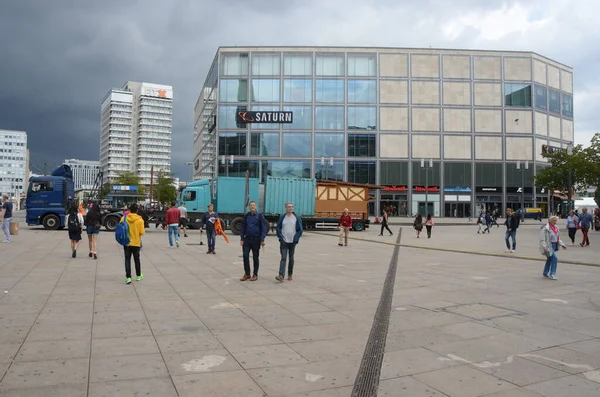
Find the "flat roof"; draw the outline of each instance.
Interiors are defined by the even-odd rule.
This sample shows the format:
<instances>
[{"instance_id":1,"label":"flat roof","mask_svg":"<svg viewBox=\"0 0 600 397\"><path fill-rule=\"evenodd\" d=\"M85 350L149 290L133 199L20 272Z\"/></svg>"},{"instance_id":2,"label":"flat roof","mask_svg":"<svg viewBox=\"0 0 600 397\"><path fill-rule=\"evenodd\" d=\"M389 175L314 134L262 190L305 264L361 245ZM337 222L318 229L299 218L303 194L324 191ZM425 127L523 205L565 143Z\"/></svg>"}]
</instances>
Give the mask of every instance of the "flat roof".
<instances>
[{"instance_id":1,"label":"flat roof","mask_svg":"<svg viewBox=\"0 0 600 397\"><path fill-rule=\"evenodd\" d=\"M352 50L367 50L374 51L383 50L387 52L396 51L403 51L408 52L416 50L420 51L441 52L447 51L460 52L485 53L496 53L530 55L534 55L552 62L572 70L572 67L540 54L532 51L483 49L437 48L431 47L427 48L423 47L387 47L365 46L259 46L243 46L219 46L217 52L226 49L248 50L252 49L271 50L282 51L286 49L295 50L308 50L312 51L320 49L337 49L345 51Z\"/></svg>"}]
</instances>

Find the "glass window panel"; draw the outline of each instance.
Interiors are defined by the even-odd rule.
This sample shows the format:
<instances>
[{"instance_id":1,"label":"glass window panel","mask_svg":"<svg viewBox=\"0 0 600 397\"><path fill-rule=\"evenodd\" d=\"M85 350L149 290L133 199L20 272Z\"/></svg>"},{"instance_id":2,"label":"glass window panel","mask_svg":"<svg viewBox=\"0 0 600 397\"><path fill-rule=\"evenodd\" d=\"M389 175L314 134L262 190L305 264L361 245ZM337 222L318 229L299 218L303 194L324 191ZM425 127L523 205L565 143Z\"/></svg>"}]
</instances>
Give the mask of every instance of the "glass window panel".
<instances>
[{"instance_id":1,"label":"glass window panel","mask_svg":"<svg viewBox=\"0 0 600 397\"><path fill-rule=\"evenodd\" d=\"M296 76L312 76L312 53L308 54L284 54L284 75L289 76L293 75Z\"/></svg>"},{"instance_id":2,"label":"glass window panel","mask_svg":"<svg viewBox=\"0 0 600 397\"><path fill-rule=\"evenodd\" d=\"M246 177L246 171L249 170L250 172L250 177L253 178L259 177L256 173L256 161L240 160L234 160L234 164L230 164L227 158L225 164L222 164L221 159L219 159L218 164L218 176L241 177Z\"/></svg>"},{"instance_id":3,"label":"glass window panel","mask_svg":"<svg viewBox=\"0 0 600 397\"><path fill-rule=\"evenodd\" d=\"M372 134L348 134L348 157L376 157L376 135Z\"/></svg>"},{"instance_id":4,"label":"glass window panel","mask_svg":"<svg viewBox=\"0 0 600 397\"><path fill-rule=\"evenodd\" d=\"M533 170L533 164L530 160L528 163L528 169L525 169L524 161L520 163L520 169L517 169L517 163L506 163L506 187L524 187L523 185L530 187L534 185Z\"/></svg>"},{"instance_id":5,"label":"glass window panel","mask_svg":"<svg viewBox=\"0 0 600 397\"><path fill-rule=\"evenodd\" d=\"M311 157L312 151L312 134L308 133L284 133L282 138L283 140L283 157Z\"/></svg>"},{"instance_id":6,"label":"glass window panel","mask_svg":"<svg viewBox=\"0 0 600 397\"><path fill-rule=\"evenodd\" d=\"M344 106L316 106L315 109L315 130L344 130Z\"/></svg>"},{"instance_id":7,"label":"glass window panel","mask_svg":"<svg viewBox=\"0 0 600 397\"><path fill-rule=\"evenodd\" d=\"M293 123L289 124L282 124L284 130L312 130L312 106L284 106L283 109L285 111L293 111Z\"/></svg>"},{"instance_id":8,"label":"glass window panel","mask_svg":"<svg viewBox=\"0 0 600 397\"><path fill-rule=\"evenodd\" d=\"M280 98L279 92L280 92L280 79L253 79L251 87L251 98L253 102L279 102Z\"/></svg>"},{"instance_id":9,"label":"glass window panel","mask_svg":"<svg viewBox=\"0 0 600 397\"><path fill-rule=\"evenodd\" d=\"M316 97L315 102L337 103L344 103L344 80L338 79L316 79L316 87L315 91Z\"/></svg>"},{"instance_id":10,"label":"glass window panel","mask_svg":"<svg viewBox=\"0 0 600 397\"><path fill-rule=\"evenodd\" d=\"M531 84L511 83L505 83L505 106L510 106L531 107Z\"/></svg>"},{"instance_id":11,"label":"glass window panel","mask_svg":"<svg viewBox=\"0 0 600 397\"><path fill-rule=\"evenodd\" d=\"M376 166L375 162L366 162L348 161L348 182L366 184L376 184Z\"/></svg>"},{"instance_id":12,"label":"glass window panel","mask_svg":"<svg viewBox=\"0 0 600 397\"><path fill-rule=\"evenodd\" d=\"M219 106L218 116L219 115L218 121L218 125L219 129L225 129L246 128L248 124L244 123L237 123L236 119L236 115L238 111L243 111L247 110L247 106Z\"/></svg>"},{"instance_id":13,"label":"glass window panel","mask_svg":"<svg viewBox=\"0 0 600 397\"><path fill-rule=\"evenodd\" d=\"M218 155L246 155L246 133L236 133L220 132L218 142L219 140L219 148Z\"/></svg>"},{"instance_id":14,"label":"glass window panel","mask_svg":"<svg viewBox=\"0 0 600 397\"><path fill-rule=\"evenodd\" d=\"M440 162L433 162L433 167L429 167L429 161L425 158L424 167L421 167L421 161L413 161L412 168L412 182L413 186L440 186Z\"/></svg>"},{"instance_id":15,"label":"glass window panel","mask_svg":"<svg viewBox=\"0 0 600 397\"><path fill-rule=\"evenodd\" d=\"M251 155L256 156L266 156L279 157L279 133L251 133Z\"/></svg>"},{"instance_id":16,"label":"glass window panel","mask_svg":"<svg viewBox=\"0 0 600 397\"><path fill-rule=\"evenodd\" d=\"M248 75L248 53L221 53L220 62L220 69L221 75L225 76L229 76Z\"/></svg>"},{"instance_id":17,"label":"glass window panel","mask_svg":"<svg viewBox=\"0 0 600 397\"><path fill-rule=\"evenodd\" d=\"M315 152L314 157L344 157L344 133L317 133L314 135L315 145Z\"/></svg>"},{"instance_id":18,"label":"glass window panel","mask_svg":"<svg viewBox=\"0 0 600 397\"><path fill-rule=\"evenodd\" d=\"M472 184L471 177L472 179L472 170L471 163L445 163L444 168L444 185L450 187L470 187Z\"/></svg>"},{"instance_id":19,"label":"glass window panel","mask_svg":"<svg viewBox=\"0 0 600 397\"><path fill-rule=\"evenodd\" d=\"M308 79L283 79L283 102L299 102L308 103L312 102L312 80Z\"/></svg>"},{"instance_id":20,"label":"glass window panel","mask_svg":"<svg viewBox=\"0 0 600 397\"><path fill-rule=\"evenodd\" d=\"M348 80L348 103L376 103L377 85L376 80Z\"/></svg>"},{"instance_id":21,"label":"glass window panel","mask_svg":"<svg viewBox=\"0 0 600 397\"><path fill-rule=\"evenodd\" d=\"M560 95L559 91L549 89L549 111L551 112L560 114Z\"/></svg>"},{"instance_id":22,"label":"glass window panel","mask_svg":"<svg viewBox=\"0 0 600 397\"><path fill-rule=\"evenodd\" d=\"M266 180L266 175L277 177L306 178L311 178L311 161L290 161L270 160L268 161L262 161L259 166L263 169L259 172L262 176L262 181Z\"/></svg>"},{"instance_id":23,"label":"glass window panel","mask_svg":"<svg viewBox=\"0 0 600 397\"><path fill-rule=\"evenodd\" d=\"M380 185L408 185L408 162L393 162L381 161L380 164Z\"/></svg>"},{"instance_id":24,"label":"glass window panel","mask_svg":"<svg viewBox=\"0 0 600 397\"><path fill-rule=\"evenodd\" d=\"M547 88L542 86L536 85L534 86L535 100L535 107L538 109L543 110L547 110L548 108L548 97Z\"/></svg>"},{"instance_id":25,"label":"glass window panel","mask_svg":"<svg viewBox=\"0 0 600 397\"><path fill-rule=\"evenodd\" d=\"M271 76L280 75L280 54L270 54L252 53L252 74L260 76Z\"/></svg>"},{"instance_id":26,"label":"glass window panel","mask_svg":"<svg viewBox=\"0 0 600 397\"><path fill-rule=\"evenodd\" d=\"M376 76L376 54L370 54L352 55L348 54L348 76Z\"/></svg>"},{"instance_id":27,"label":"glass window panel","mask_svg":"<svg viewBox=\"0 0 600 397\"><path fill-rule=\"evenodd\" d=\"M279 129L282 124L276 123L250 123L251 129ZM253 111L279 111L280 109L278 105L264 105L262 106L252 106L251 109Z\"/></svg>"},{"instance_id":28,"label":"glass window panel","mask_svg":"<svg viewBox=\"0 0 600 397\"><path fill-rule=\"evenodd\" d=\"M503 177L502 164L480 163L475 163L475 174L476 186L483 187L503 187Z\"/></svg>"},{"instance_id":29,"label":"glass window panel","mask_svg":"<svg viewBox=\"0 0 600 397\"><path fill-rule=\"evenodd\" d=\"M323 160L325 161L317 160L314 163L315 175L315 179L320 180L327 180L344 181L344 171L345 165L343 161L335 161L331 162L328 158Z\"/></svg>"},{"instance_id":30,"label":"glass window panel","mask_svg":"<svg viewBox=\"0 0 600 397\"><path fill-rule=\"evenodd\" d=\"M248 99L248 79L221 79L219 83L219 96L220 102L246 102Z\"/></svg>"},{"instance_id":31,"label":"glass window panel","mask_svg":"<svg viewBox=\"0 0 600 397\"><path fill-rule=\"evenodd\" d=\"M348 106L348 130L377 130L377 121L376 108L374 107L360 107Z\"/></svg>"},{"instance_id":32,"label":"glass window panel","mask_svg":"<svg viewBox=\"0 0 600 397\"><path fill-rule=\"evenodd\" d=\"M568 117L572 118L573 116L573 98L571 95L565 94L561 94L562 98L562 115Z\"/></svg>"},{"instance_id":33,"label":"glass window panel","mask_svg":"<svg viewBox=\"0 0 600 397\"><path fill-rule=\"evenodd\" d=\"M344 55L340 54L317 54L316 59L316 76L344 76Z\"/></svg>"}]
</instances>

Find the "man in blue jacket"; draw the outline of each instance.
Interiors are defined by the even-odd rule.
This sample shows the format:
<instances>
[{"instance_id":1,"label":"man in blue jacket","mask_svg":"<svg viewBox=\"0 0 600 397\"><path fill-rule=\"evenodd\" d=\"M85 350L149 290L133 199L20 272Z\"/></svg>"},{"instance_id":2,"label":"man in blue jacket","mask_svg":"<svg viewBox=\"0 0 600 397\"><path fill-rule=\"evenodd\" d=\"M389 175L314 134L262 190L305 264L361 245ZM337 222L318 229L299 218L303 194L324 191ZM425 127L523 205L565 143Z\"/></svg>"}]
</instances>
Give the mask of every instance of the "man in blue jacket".
<instances>
[{"instance_id":1,"label":"man in blue jacket","mask_svg":"<svg viewBox=\"0 0 600 397\"><path fill-rule=\"evenodd\" d=\"M286 213L279 218L276 229L277 237L279 238L280 244L281 259L278 276L276 276L276 280L283 282L286 268L286 260L289 255L288 279L290 282L293 278L294 256L296 246L303 232L301 216L296 215L293 211L293 205L290 201L285 204Z\"/></svg>"},{"instance_id":2,"label":"man in blue jacket","mask_svg":"<svg viewBox=\"0 0 600 397\"><path fill-rule=\"evenodd\" d=\"M243 249L244 275L239 281L244 281L250 279L250 281L256 281L258 278L260 247L265 245L265 239L268 225L263 215L257 212L256 203L253 201L249 202L250 211L245 214L241 232L241 241L240 243ZM253 254L253 265L254 265L252 277L250 277L250 273L249 254L251 250Z\"/></svg>"}]
</instances>

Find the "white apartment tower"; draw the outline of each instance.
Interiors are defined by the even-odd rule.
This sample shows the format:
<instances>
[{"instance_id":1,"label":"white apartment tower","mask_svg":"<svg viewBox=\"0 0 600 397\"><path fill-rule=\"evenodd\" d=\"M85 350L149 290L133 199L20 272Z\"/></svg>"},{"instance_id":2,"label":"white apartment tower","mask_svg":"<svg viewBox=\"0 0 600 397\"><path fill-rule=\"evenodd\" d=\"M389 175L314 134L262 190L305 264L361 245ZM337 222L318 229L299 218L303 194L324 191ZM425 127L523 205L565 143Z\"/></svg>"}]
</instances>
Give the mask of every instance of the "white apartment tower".
<instances>
[{"instance_id":1,"label":"white apartment tower","mask_svg":"<svg viewBox=\"0 0 600 397\"><path fill-rule=\"evenodd\" d=\"M27 164L28 160L27 149L27 133L23 131L5 130L0 129L0 194L9 196L11 200L19 202L21 196L26 192L28 183L27 176Z\"/></svg>"},{"instance_id":2,"label":"white apartment tower","mask_svg":"<svg viewBox=\"0 0 600 397\"><path fill-rule=\"evenodd\" d=\"M172 86L134 82L128 82L120 89L112 89L106 96L102 104L100 164L104 174L104 181L114 180L121 172L128 171L136 173L141 179L142 184L150 185L151 179L151 169L153 165L155 173L161 172L169 174L171 170L172 101L173 97Z\"/></svg>"},{"instance_id":3,"label":"white apartment tower","mask_svg":"<svg viewBox=\"0 0 600 397\"><path fill-rule=\"evenodd\" d=\"M75 190L82 190L91 189L93 186L100 168L100 161L90 161L75 159L66 159L64 164L69 166L72 170L75 188Z\"/></svg>"}]
</instances>

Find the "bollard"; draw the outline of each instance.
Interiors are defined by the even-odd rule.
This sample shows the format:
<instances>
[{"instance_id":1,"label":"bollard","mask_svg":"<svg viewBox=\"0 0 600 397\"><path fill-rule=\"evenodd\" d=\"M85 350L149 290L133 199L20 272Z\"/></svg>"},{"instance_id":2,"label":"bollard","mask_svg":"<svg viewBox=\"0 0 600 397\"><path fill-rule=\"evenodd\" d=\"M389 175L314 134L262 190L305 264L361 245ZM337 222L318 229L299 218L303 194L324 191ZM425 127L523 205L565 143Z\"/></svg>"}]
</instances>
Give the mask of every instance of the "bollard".
<instances>
[{"instance_id":1,"label":"bollard","mask_svg":"<svg viewBox=\"0 0 600 397\"><path fill-rule=\"evenodd\" d=\"M200 232L200 245L203 245L203 230L201 227Z\"/></svg>"}]
</instances>

